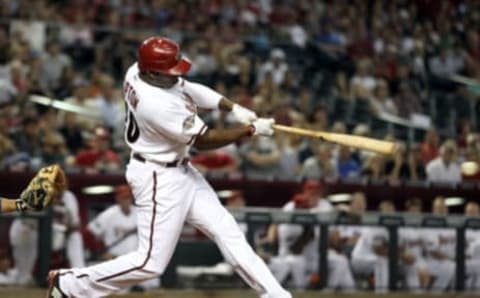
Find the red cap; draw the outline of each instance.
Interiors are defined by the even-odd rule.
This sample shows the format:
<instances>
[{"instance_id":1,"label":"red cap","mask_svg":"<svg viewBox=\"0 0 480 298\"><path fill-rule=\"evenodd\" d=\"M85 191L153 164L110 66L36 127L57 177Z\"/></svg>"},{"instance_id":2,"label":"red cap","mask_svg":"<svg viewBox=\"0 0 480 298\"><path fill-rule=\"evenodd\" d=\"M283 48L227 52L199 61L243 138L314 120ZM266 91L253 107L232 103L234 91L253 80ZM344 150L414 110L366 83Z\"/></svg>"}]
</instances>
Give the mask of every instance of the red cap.
<instances>
[{"instance_id":1,"label":"red cap","mask_svg":"<svg viewBox=\"0 0 480 298\"><path fill-rule=\"evenodd\" d=\"M115 187L115 198L118 200L124 200L131 199L132 197L131 190L128 184L123 184Z\"/></svg>"},{"instance_id":2,"label":"red cap","mask_svg":"<svg viewBox=\"0 0 480 298\"><path fill-rule=\"evenodd\" d=\"M138 50L138 66L141 71L146 71L159 72L171 76L179 76L183 75L189 71L192 63L187 59L181 56L179 47L177 43L169 39L161 37L150 37L142 43Z\"/></svg>"},{"instance_id":3,"label":"red cap","mask_svg":"<svg viewBox=\"0 0 480 298\"><path fill-rule=\"evenodd\" d=\"M295 208L297 208L306 209L311 207L310 201L308 197L304 194L296 194L295 196L294 194L293 200L295 204Z\"/></svg>"}]
</instances>

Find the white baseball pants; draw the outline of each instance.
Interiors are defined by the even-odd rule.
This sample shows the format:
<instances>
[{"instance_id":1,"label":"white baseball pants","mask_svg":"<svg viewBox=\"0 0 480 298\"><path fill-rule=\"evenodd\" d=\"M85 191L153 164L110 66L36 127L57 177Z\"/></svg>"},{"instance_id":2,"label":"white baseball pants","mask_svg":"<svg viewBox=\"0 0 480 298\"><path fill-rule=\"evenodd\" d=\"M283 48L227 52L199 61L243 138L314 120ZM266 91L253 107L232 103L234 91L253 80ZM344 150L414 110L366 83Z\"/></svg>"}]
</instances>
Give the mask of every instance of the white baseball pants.
<instances>
[{"instance_id":1,"label":"white baseball pants","mask_svg":"<svg viewBox=\"0 0 480 298\"><path fill-rule=\"evenodd\" d=\"M443 291L449 287L453 281L455 276L456 266L454 261L450 260L439 260L431 258L427 258L426 261L428 270L430 275L434 277L434 279L431 288L434 291L439 291L437 292Z\"/></svg>"},{"instance_id":2,"label":"white baseball pants","mask_svg":"<svg viewBox=\"0 0 480 298\"><path fill-rule=\"evenodd\" d=\"M127 168L126 177L132 189L138 209L138 225L139 247L136 251L106 262L86 268L74 268L70 270L60 270L60 288L68 297L102 297L146 280L157 277L163 273L173 253L185 221L205 232L219 247L225 258L248 284L263 298L276 298L291 297L290 293L283 289L270 272L265 264L253 251L233 217L220 203L215 193L200 173L190 165L185 167L167 168L151 163L131 160Z\"/></svg>"},{"instance_id":3,"label":"white baseball pants","mask_svg":"<svg viewBox=\"0 0 480 298\"><path fill-rule=\"evenodd\" d=\"M354 271L358 273L365 274L370 274L373 270L375 281L375 291L388 291L389 272L388 267L389 265L387 257L380 256L374 255L370 255L361 258L357 257L352 259L352 266ZM399 264L400 268L404 271L406 285L410 289L420 289L420 282L418 274L418 271L420 268L419 264L415 263L411 265Z\"/></svg>"},{"instance_id":4,"label":"white baseball pants","mask_svg":"<svg viewBox=\"0 0 480 298\"><path fill-rule=\"evenodd\" d=\"M291 254L284 256L276 256L270 260L270 267L273 273L278 280L283 283L289 275L291 275L293 286L298 289L303 289L307 287L309 283L312 274L318 272L318 260L312 260L303 255L292 255ZM328 251L328 278L327 287L331 289L342 289L351 290L355 288L355 284L348 260L344 255L340 254L330 248Z\"/></svg>"}]
</instances>

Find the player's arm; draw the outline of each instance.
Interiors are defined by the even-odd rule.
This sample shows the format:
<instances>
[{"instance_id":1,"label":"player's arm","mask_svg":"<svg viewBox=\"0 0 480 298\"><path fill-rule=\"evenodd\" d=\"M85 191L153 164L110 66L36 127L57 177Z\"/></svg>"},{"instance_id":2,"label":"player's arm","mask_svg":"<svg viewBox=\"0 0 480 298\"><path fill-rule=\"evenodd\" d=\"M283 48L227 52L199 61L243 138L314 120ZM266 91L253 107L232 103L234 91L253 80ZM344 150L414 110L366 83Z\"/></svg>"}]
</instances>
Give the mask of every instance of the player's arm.
<instances>
[{"instance_id":1,"label":"player's arm","mask_svg":"<svg viewBox=\"0 0 480 298\"><path fill-rule=\"evenodd\" d=\"M258 118L256 113L233 102L221 94L210 88L201 84L191 82L184 80L184 84L185 94L189 97L195 102L198 107L205 109L217 109L228 112L232 112L233 115L237 121L243 124L248 125L250 124Z\"/></svg>"},{"instance_id":2,"label":"player's arm","mask_svg":"<svg viewBox=\"0 0 480 298\"><path fill-rule=\"evenodd\" d=\"M238 140L245 137L252 136L254 133L255 129L251 124L250 126L246 126L224 130L216 129L208 129L204 134L197 137L194 144L194 147L200 150L209 150L219 148L225 146Z\"/></svg>"},{"instance_id":3,"label":"player's arm","mask_svg":"<svg viewBox=\"0 0 480 298\"><path fill-rule=\"evenodd\" d=\"M1 198L0 199L0 213L9 213L16 212L17 210L17 206L16 201L15 199Z\"/></svg>"},{"instance_id":4,"label":"player's arm","mask_svg":"<svg viewBox=\"0 0 480 298\"><path fill-rule=\"evenodd\" d=\"M230 100L224 97L222 97L218 104L218 108L223 111L232 112L232 113L237 120L241 123L245 124L249 124L253 122L257 119L257 117L256 113L238 104L234 103Z\"/></svg>"},{"instance_id":5,"label":"player's arm","mask_svg":"<svg viewBox=\"0 0 480 298\"><path fill-rule=\"evenodd\" d=\"M209 150L219 148L227 145L247 136L260 135L269 136L273 135L273 131L272 126L274 124L274 120L265 118L259 118L250 125L236 128L226 129L211 129L207 130L204 134L197 136L194 143L194 147L200 150Z\"/></svg>"}]
</instances>

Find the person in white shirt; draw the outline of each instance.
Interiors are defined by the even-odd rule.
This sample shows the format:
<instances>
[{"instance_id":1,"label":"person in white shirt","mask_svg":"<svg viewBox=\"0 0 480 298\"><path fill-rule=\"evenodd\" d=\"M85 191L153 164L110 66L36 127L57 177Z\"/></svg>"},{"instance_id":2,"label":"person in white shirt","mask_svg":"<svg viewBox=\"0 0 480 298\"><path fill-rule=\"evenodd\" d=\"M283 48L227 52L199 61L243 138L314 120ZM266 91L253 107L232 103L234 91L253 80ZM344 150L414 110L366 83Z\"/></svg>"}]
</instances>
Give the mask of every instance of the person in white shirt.
<instances>
[{"instance_id":1,"label":"person in white shirt","mask_svg":"<svg viewBox=\"0 0 480 298\"><path fill-rule=\"evenodd\" d=\"M388 255L389 235L385 227L365 227L359 239L352 252L352 266L354 271L360 274L374 274L375 284L375 291L380 292L384 292L388 291L389 270L388 269ZM405 273L407 287L414 289L419 287L418 275L414 257L406 251L400 249L399 254L400 261L399 264ZM391 213L395 212L395 207L391 201L385 200L381 202L379 210L383 213Z\"/></svg>"},{"instance_id":2,"label":"person in white shirt","mask_svg":"<svg viewBox=\"0 0 480 298\"><path fill-rule=\"evenodd\" d=\"M417 227L404 227L399 229L399 239L401 248L407 252L414 257L415 261L415 265L417 269L419 282L420 282L420 289L426 289L429 285L430 281L430 277L426 263L424 255L424 245L422 229ZM406 201L406 211L411 214L422 214L422 201L418 198L411 198ZM415 290L420 290L418 289L412 289Z\"/></svg>"},{"instance_id":3,"label":"person in white shirt","mask_svg":"<svg viewBox=\"0 0 480 298\"><path fill-rule=\"evenodd\" d=\"M422 229L422 235L425 247L426 261L429 273L433 278L433 282L431 286L431 290L437 292L443 291L449 287L452 283L454 278L456 268L454 260L455 256L456 239L455 230L453 229L441 228L431 228L427 229ZM432 214L440 216L446 216L448 213L448 208L443 197L436 197L433 203Z\"/></svg>"},{"instance_id":4,"label":"person in white shirt","mask_svg":"<svg viewBox=\"0 0 480 298\"><path fill-rule=\"evenodd\" d=\"M277 48L272 50L270 54L270 58L268 61L261 65L258 74L257 83L259 84L264 81L267 74L271 75L272 81L274 85L279 86L284 82L286 74L289 68L287 63L285 61L286 56L283 50Z\"/></svg>"},{"instance_id":5,"label":"person in white shirt","mask_svg":"<svg viewBox=\"0 0 480 298\"><path fill-rule=\"evenodd\" d=\"M460 167L457 161L457 155L458 151L456 143L452 140L447 140L440 148L440 156L430 161L426 166L427 180L433 182L461 182L462 178Z\"/></svg>"},{"instance_id":6,"label":"person in white shirt","mask_svg":"<svg viewBox=\"0 0 480 298\"><path fill-rule=\"evenodd\" d=\"M320 232L318 226L291 224L279 224L277 229L278 241L278 255L270 259L270 267L273 273L280 282L285 282L290 274L295 288L302 289L308 287L311 277L318 273L319 253L319 247L318 247ZM349 290L353 289L355 285L348 261L345 255L331 247L328 251L328 278L327 287L331 289L344 289ZM307 181L304 187L304 192L294 196L293 200L284 205L283 210L287 211L307 209L313 212L326 212L333 211L333 207L327 200L320 198L321 188L320 184L315 181ZM330 232L332 240L338 231L332 230Z\"/></svg>"},{"instance_id":7,"label":"person in white shirt","mask_svg":"<svg viewBox=\"0 0 480 298\"><path fill-rule=\"evenodd\" d=\"M105 248L104 252L101 257L103 259L112 259L128 252L134 251L138 245L136 220L137 218L136 210L132 204L132 197L130 188L126 185L120 185L115 187L115 198L116 204L106 209L96 216L87 226L88 231L104 244Z\"/></svg>"}]
</instances>

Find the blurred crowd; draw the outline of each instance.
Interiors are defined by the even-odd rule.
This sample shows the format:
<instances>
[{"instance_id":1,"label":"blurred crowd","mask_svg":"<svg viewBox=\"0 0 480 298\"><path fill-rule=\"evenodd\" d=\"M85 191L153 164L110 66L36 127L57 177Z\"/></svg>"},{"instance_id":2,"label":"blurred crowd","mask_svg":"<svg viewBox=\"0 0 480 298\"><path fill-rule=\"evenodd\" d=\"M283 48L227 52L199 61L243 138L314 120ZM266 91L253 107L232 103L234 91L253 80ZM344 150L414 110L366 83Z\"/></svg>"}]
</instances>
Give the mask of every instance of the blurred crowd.
<instances>
[{"instance_id":1,"label":"blurred crowd","mask_svg":"<svg viewBox=\"0 0 480 298\"><path fill-rule=\"evenodd\" d=\"M400 142L401 150L390 158L281 134L271 139L260 137L248 142L235 144L214 152L192 152L192 162L208 175L273 179L362 178L386 179L395 182L405 179L450 182L479 178L480 149L478 87L460 85L449 80L453 74L480 79L480 3L476 1L349 1L195 0L189 1L158 0L133 1L123 0L23 1L1 0L0 8L0 169L17 170L33 169L56 161L69 169L91 173L120 171L130 156L123 140L124 111L121 84L125 69L135 61L137 45L145 38L158 33L180 42L183 53L194 62L187 79L206 84L233 100L254 110L260 115L274 117L278 123L314 129L379 137ZM410 138L374 124L377 118L401 119L409 123L428 123L418 137ZM87 114L75 114L32 103L31 95L40 95L83 107ZM202 116L210 127L222 128L233 125L230 115L202 110Z\"/></svg>"}]
</instances>

